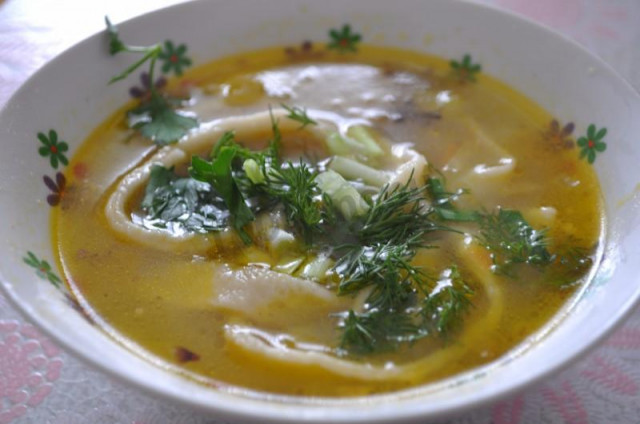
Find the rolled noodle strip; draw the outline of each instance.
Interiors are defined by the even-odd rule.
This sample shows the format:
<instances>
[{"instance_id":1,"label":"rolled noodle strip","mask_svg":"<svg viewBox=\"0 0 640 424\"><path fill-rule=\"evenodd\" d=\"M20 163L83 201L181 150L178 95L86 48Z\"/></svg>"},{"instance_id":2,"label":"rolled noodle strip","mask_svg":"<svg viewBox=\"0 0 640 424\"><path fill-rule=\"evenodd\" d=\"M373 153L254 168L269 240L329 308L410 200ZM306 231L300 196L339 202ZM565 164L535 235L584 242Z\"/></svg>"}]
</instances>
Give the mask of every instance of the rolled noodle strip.
<instances>
[{"instance_id":1,"label":"rolled noodle strip","mask_svg":"<svg viewBox=\"0 0 640 424\"><path fill-rule=\"evenodd\" d=\"M225 329L225 338L236 347L269 360L293 364L319 367L337 375L364 380L384 380L421 381L430 375L438 372L449 363L456 360L469 351L469 347L477 346L486 337L487 333L497 328L503 313L503 293L490 270L490 261L486 251L481 246L461 244L459 254L466 268L475 275L476 279L481 285L489 303L488 312L474 321L468 320L458 339L452 345L448 345L421 359L405 365L389 366L378 366L342 359L332 355L329 348L315 345L311 349L305 344L296 342L292 335L275 335L249 327L228 324Z\"/></svg>"},{"instance_id":2,"label":"rolled noodle strip","mask_svg":"<svg viewBox=\"0 0 640 424\"><path fill-rule=\"evenodd\" d=\"M469 131L469 138L463 142L456 153L447 164L447 168L454 169L462 169L467 167L471 164L476 164L466 175L467 178L492 179L499 177L504 177L511 174L515 168L516 164L516 160L512 155L493 140L480 126L474 119L468 119L464 121ZM478 152L482 152L482 155L478 156Z\"/></svg>"},{"instance_id":3,"label":"rolled noodle strip","mask_svg":"<svg viewBox=\"0 0 640 424\"><path fill-rule=\"evenodd\" d=\"M280 301L280 310L288 305L291 297L304 298L309 308L325 308L328 304L337 307L347 308L351 300L347 297L337 297L334 293L323 286L312 281L298 278L257 266L245 266L234 270L227 265L216 265L212 280L213 284L213 297L211 302L214 307L233 311L245 318L263 321L265 317L260 313L273 302Z\"/></svg>"},{"instance_id":4,"label":"rolled noodle strip","mask_svg":"<svg viewBox=\"0 0 640 424\"><path fill-rule=\"evenodd\" d=\"M242 116L230 117L214 121L203 128L202 130L179 142L178 145L182 150L191 155L211 148L218 139L227 131L234 131L237 140L250 140L262 135L271 135L272 127L271 114L267 111ZM302 129L300 123L286 117L288 113L285 109L272 109L273 118L278 122L278 127L283 134L289 132L300 131L304 131L312 135L320 142L325 138L325 126L331 124L323 122L318 126L307 126ZM249 148L256 147L249 145L245 145Z\"/></svg>"},{"instance_id":5,"label":"rolled noodle strip","mask_svg":"<svg viewBox=\"0 0 640 424\"><path fill-rule=\"evenodd\" d=\"M408 184L413 187L423 186L425 180L424 175L427 164L427 160L423 155L403 144L392 146L392 155L399 163L399 164L389 182L390 187Z\"/></svg>"},{"instance_id":6,"label":"rolled noodle strip","mask_svg":"<svg viewBox=\"0 0 640 424\"><path fill-rule=\"evenodd\" d=\"M215 142L227 131L234 131L239 139L249 138L264 134L271 134L272 124L269 112L262 112L250 115L226 118L215 122L207 129L189 137L175 145L164 147L120 180L115 190L106 204L105 213L108 224L120 235L138 243L163 250L172 251L188 251L194 253L205 253L239 245L240 241L235 232L229 229L216 233L205 235L190 233L179 234L146 227L133 216L129 207L131 199L145 187L150 175L151 168L155 163L167 167L175 166L190 160L192 155L198 152L211 149ZM300 130L300 124L286 117L286 111L282 109L273 110L274 119L278 119L281 132ZM313 135L319 137L322 130L314 129ZM303 131L311 131L309 126Z\"/></svg>"},{"instance_id":7,"label":"rolled noodle strip","mask_svg":"<svg viewBox=\"0 0 640 424\"><path fill-rule=\"evenodd\" d=\"M404 373L402 367L393 367L379 366L342 359L332 355L329 349L323 346L299 343L291 336L280 334L276 335L250 327L227 324L224 329L225 338L227 342L248 353L260 356L266 359L288 364L301 366L318 367L337 375L349 378L368 381L376 381L402 379Z\"/></svg>"},{"instance_id":8,"label":"rolled noodle strip","mask_svg":"<svg viewBox=\"0 0 640 424\"><path fill-rule=\"evenodd\" d=\"M194 234L176 234L159 230L148 229L140 223L134 222L128 207L131 198L138 192L143 189L149 178L152 165L161 165L165 167L170 167L186 160L187 156L182 150L174 147L164 147L151 157L147 162L133 170L122 179L108 201L105 208L105 214L108 224L119 234L138 243L166 250L178 250L189 242L188 247L198 251L205 251L209 248L207 239L203 238L195 239Z\"/></svg>"}]
</instances>

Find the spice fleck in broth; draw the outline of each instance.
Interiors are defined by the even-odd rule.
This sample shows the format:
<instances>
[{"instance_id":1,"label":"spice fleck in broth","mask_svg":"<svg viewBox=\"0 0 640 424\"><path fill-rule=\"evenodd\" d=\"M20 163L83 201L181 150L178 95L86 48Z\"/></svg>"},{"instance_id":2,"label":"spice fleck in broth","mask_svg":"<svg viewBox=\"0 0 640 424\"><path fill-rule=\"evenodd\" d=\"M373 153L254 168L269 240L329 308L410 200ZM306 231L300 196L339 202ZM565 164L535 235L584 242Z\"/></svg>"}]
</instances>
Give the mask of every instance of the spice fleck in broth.
<instances>
[{"instance_id":1,"label":"spice fleck in broth","mask_svg":"<svg viewBox=\"0 0 640 424\"><path fill-rule=\"evenodd\" d=\"M53 239L68 282L83 306L99 325L125 344L157 361L171 365L203 380L263 392L310 396L354 396L394 391L439 380L497 360L541 328L570 300L596 263L603 219L598 182L589 161L580 158L570 130L522 95L482 73L470 56L452 64L439 58L394 49L363 46L349 55L321 50L308 43L300 47L271 49L229 57L189 71L165 85L148 80L129 110L149 103L149 86L157 87L159 95L180 99L178 117L186 135L176 143L159 143L167 134L150 127L149 109L126 114L119 110L92 133L71 160L70 169L80 164L86 173L67 176L68 193L53 214Z\"/></svg>"}]
</instances>

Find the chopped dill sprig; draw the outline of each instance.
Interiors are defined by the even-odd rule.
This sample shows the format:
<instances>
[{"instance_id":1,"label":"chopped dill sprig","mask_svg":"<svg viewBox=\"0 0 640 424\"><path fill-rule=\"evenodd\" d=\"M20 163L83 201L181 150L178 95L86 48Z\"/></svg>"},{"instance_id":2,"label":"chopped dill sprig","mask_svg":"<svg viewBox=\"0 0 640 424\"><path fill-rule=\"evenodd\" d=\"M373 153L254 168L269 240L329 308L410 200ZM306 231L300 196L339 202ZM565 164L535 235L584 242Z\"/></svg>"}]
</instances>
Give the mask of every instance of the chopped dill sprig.
<instances>
[{"instance_id":1,"label":"chopped dill sprig","mask_svg":"<svg viewBox=\"0 0 640 424\"><path fill-rule=\"evenodd\" d=\"M309 117L307 113L306 109L298 106L289 106L281 102L281 107L288 111L289 113L286 117L301 124L300 129L304 128L309 125L317 125L317 122Z\"/></svg>"},{"instance_id":2,"label":"chopped dill sprig","mask_svg":"<svg viewBox=\"0 0 640 424\"><path fill-rule=\"evenodd\" d=\"M391 188L387 184L383 187L377 197L371 203L370 208L362 220L356 234L362 245L372 245L378 243L397 243L412 239L414 235L434 231L440 228L431 220L432 210L425 203L425 187L411 188L408 183Z\"/></svg>"},{"instance_id":3,"label":"chopped dill sprig","mask_svg":"<svg viewBox=\"0 0 640 424\"><path fill-rule=\"evenodd\" d=\"M280 152L282 140L282 135L278 123L273 114L271 106L269 106L269 111L273 137L269 140L269 144L266 153L268 158L272 161L274 165L278 165L279 163Z\"/></svg>"},{"instance_id":4,"label":"chopped dill sprig","mask_svg":"<svg viewBox=\"0 0 640 424\"><path fill-rule=\"evenodd\" d=\"M423 301L421 311L424 321L425 327L432 331L436 331L445 337L455 327L461 323L462 316L471 305L470 298L474 293L462 278L460 272L456 266L452 266L445 271L433 292L426 297Z\"/></svg>"},{"instance_id":5,"label":"chopped dill sprig","mask_svg":"<svg viewBox=\"0 0 640 424\"><path fill-rule=\"evenodd\" d=\"M325 221L325 215L318 187L315 178L319 173L301 161L297 164L288 162L277 170L266 172L266 179L263 190L270 196L277 199L284 208L287 219L303 237L307 244L311 243L314 236L322 232L322 225Z\"/></svg>"},{"instance_id":6,"label":"chopped dill sprig","mask_svg":"<svg viewBox=\"0 0 640 424\"><path fill-rule=\"evenodd\" d=\"M338 354L357 354L362 355L396 350L401 343L412 343L427 335L420 327L414 323L411 315L402 312L390 313L384 313L378 310L361 313L356 313L351 309L340 325L342 333Z\"/></svg>"},{"instance_id":7,"label":"chopped dill sprig","mask_svg":"<svg viewBox=\"0 0 640 424\"><path fill-rule=\"evenodd\" d=\"M553 259L545 271L544 280L550 284L563 288L569 287L576 284L587 272L593 265L592 253L593 248L589 249L575 245L569 245L567 246L559 247L555 254L553 255Z\"/></svg>"},{"instance_id":8,"label":"chopped dill sprig","mask_svg":"<svg viewBox=\"0 0 640 424\"><path fill-rule=\"evenodd\" d=\"M412 261L419 249L430 247L425 236L436 230L452 230L438 225L432 221L434 211L425 202L426 187L411 188L408 183L391 189L386 185L371 203L368 211L354 227L352 236L357 240L353 243L341 246L338 251L343 253L337 260L334 270L339 276L338 295L352 294L370 288L362 313L351 311L341 323L342 335L340 346L343 351L358 354L381 352L395 349L405 343L412 343L430 334L440 332L439 327L432 325L432 318L438 310L440 302L445 308L465 309L456 303L457 297L445 305L443 295L439 294L431 302L427 301L435 286L434 280L420 267L413 265ZM447 317L457 315L443 309ZM432 314L424 312L423 308L432 308Z\"/></svg>"},{"instance_id":9,"label":"chopped dill sprig","mask_svg":"<svg viewBox=\"0 0 640 424\"><path fill-rule=\"evenodd\" d=\"M497 213L482 215L479 220L480 227L479 242L490 252L493 263L494 272L513 276L513 266L517 264L547 265L554 259L547 249L549 243L546 230L535 230L527 223L520 212L515 210L500 209Z\"/></svg>"},{"instance_id":10,"label":"chopped dill sprig","mask_svg":"<svg viewBox=\"0 0 640 424\"><path fill-rule=\"evenodd\" d=\"M426 247L423 239L424 233L419 233L401 243L388 242L384 244L378 244L371 246L355 244L341 247L348 250L339 258L334 267L335 271L341 278L338 290L338 294L347 294L356 292L372 285L388 285L390 276L394 277L396 283L406 279L412 280L418 286L422 288L425 284L425 277L420 268L412 266L410 262L419 247ZM392 302L382 300L375 303L391 304ZM383 290L379 293L389 292L387 290Z\"/></svg>"}]
</instances>

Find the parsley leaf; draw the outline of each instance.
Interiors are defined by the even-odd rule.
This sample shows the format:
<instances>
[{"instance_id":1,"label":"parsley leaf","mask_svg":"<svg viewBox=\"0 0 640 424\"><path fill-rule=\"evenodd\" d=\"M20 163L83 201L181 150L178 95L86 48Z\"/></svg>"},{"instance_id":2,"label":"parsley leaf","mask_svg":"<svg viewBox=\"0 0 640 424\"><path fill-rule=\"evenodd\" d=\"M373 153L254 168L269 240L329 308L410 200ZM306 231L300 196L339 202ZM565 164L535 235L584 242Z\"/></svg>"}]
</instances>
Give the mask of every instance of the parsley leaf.
<instances>
[{"instance_id":1,"label":"parsley leaf","mask_svg":"<svg viewBox=\"0 0 640 424\"><path fill-rule=\"evenodd\" d=\"M107 28L109 39L109 51L112 56L122 51L126 51L126 47L124 43L120 39L117 27L112 24L107 16L105 16L105 21Z\"/></svg>"},{"instance_id":2,"label":"parsley leaf","mask_svg":"<svg viewBox=\"0 0 640 424\"><path fill-rule=\"evenodd\" d=\"M220 231L227 227L229 214L222 199L213 192L210 184L198 181L192 178L180 178L174 173L173 168L168 169L159 165L154 165L151 169L149 180L141 206L142 210L146 213L145 224L156 228L169 228L175 231L180 231L204 233L212 231Z\"/></svg>"},{"instance_id":3,"label":"parsley leaf","mask_svg":"<svg viewBox=\"0 0 640 424\"><path fill-rule=\"evenodd\" d=\"M139 106L127 112L130 119L130 126L140 131L143 136L150 139L160 146L176 142L182 137L187 134L189 130L198 126L198 122L195 118L183 115L175 111L175 107L179 102L175 99L159 93L154 81L154 73L156 61L162 51L162 47L159 43L151 46L131 46L124 43L120 38L117 27L112 24L109 19L105 17L109 39L109 50L111 55L115 55L121 52L137 53L143 56L109 81L111 83L124 79L141 66L149 61L149 68L148 73L150 82L149 87L150 95L148 99L141 102Z\"/></svg>"},{"instance_id":4,"label":"parsley leaf","mask_svg":"<svg viewBox=\"0 0 640 424\"><path fill-rule=\"evenodd\" d=\"M477 221L480 217L478 213L474 211L461 211L456 208L452 202L459 196L468 192L462 189L452 193L445 190L444 183L442 178L432 177L427 180L427 190L433 202L432 207L439 217L440 219L448 221Z\"/></svg>"},{"instance_id":5,"label":"parsley leaf","mask_svg":"<svg viewBox=\"0 0 640 424\"><path fill-rule=\"evenodd\" d=\"M197 127L198 121L191 117L183 115L175 111L168 100L158 94L152 96L148 101L129 111L128 114L132 123L132 128L139 130L143 136L150 139L160 146L177 142L182 137L191 129Z\"/></svg>"},{"instance_id":6,"label":"parsley leaf","mask_svg":"<svg viewBox=\"0 0 640 424\"><path fill-rule=\"evenodd\" d=\"M232 171L232 163L238 151L233 147L222 147L216 157L210 162L196 156L192 157L192 162L189 171L190 175L197 180L207 182L212 185L222 198L229 211L232 226L245 244L251 244L251 238L244 227L255 219L253 212L247 205L244 197L237 184Z\"/></svg>"}]
</instances>

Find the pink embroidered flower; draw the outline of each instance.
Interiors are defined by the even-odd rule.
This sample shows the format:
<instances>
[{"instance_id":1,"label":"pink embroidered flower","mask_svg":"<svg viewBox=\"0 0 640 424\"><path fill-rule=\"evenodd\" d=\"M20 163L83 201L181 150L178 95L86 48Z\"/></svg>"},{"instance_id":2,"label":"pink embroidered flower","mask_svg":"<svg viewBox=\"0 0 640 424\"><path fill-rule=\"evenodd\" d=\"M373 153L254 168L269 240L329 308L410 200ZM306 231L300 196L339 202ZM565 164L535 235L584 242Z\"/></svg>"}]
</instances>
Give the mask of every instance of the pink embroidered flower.
<instances>
[{"instance_id":1,"label":"pink embroidered flower","mask_svg":"<svg viewBox=\"0 0 640 424\"><path fill-rule=\"evenodd\" d=\"M543 388L542 393L548 405L554 408L561 416L564 424L589 424L589 419L587 413L581 398L576 392L573 386L568 380L564 380L560 384L548 385Z\"/></svg>"},{"instance_id":2,"label":"pink embroidered flower","mask_svg":"<svg viewBox=\"0 0 640 424\"><path fill-rule=\"evenodd\" d=\"M501 402L494 406L492 410L492 419L494 424L520 424L523 413L525 403L523 395L519 395L509 400Z\"/></svg>"},{"instance_id":3,"label":"pink embroidered flower","mask_svg":"<svg viewBox=\"0 0 640 424\"><path fill-rule=\"evenodd\" d=\"M22 324L15 320L0 320L0 424L7 424L26 413L28 408L39 405L51 391L53 382L58 379L63 363L59 356L59 349L44 337L30 324Z\"/></svg>"}]
</instances>

